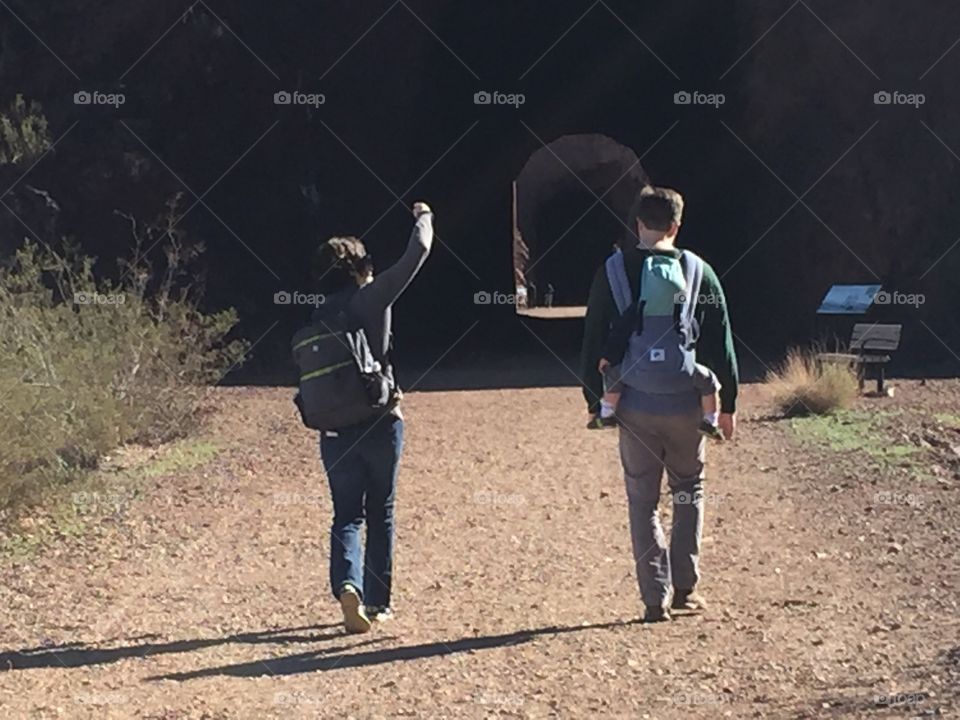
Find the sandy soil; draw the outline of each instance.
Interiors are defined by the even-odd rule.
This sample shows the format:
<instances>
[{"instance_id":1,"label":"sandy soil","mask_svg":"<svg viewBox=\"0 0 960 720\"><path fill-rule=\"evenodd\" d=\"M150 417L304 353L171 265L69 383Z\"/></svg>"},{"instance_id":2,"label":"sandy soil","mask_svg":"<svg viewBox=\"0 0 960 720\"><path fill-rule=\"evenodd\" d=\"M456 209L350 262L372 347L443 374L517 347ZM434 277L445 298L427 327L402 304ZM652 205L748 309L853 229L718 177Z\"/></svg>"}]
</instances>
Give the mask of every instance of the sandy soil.
<instances>
[{"instance_id":1,"label":"sandy soil","mask_svg":"<svg viewBox=\"0 0 960 720\"><path fill-rule=\"evenodd\" d=\"M68 537L0 569L0 716L7 718L483 718L488 717L743 718L950 716L957 708L960 661L958 464L960 432L937 422L960 407L960 382L900 383L895 399L862 401L870 412L904 409L908 417L891 415L885 427L899 444L917 444L921 469L801 439L785 421L770 420L761 388L745 388L740 440L710 450L703 591L712 603L707 612L652 626L636 622L642 610L633 573L615 431L585 431L579 392L572 388L415 393L406 398L407 444L400 478L395 620L364 636L345 636L337 624L340 612L327 593L328 501L313 435L296 423L288 389L220 389L210 435L222 450L202 466L143 479L140 496L80 537Z\"/></svg>"},{"instance_id":2,"label":"sandy soil","mask_svg":"<svg viewBox=\"0 0 960 720\"><path fill-rule=\"evenodd\" d=\"M529 317L544 319L571 318L584 317L586 313L586 306L557 306L555 307L547 307L521 308L517 310L517 314Z\"/></svg>"}]
</instances>

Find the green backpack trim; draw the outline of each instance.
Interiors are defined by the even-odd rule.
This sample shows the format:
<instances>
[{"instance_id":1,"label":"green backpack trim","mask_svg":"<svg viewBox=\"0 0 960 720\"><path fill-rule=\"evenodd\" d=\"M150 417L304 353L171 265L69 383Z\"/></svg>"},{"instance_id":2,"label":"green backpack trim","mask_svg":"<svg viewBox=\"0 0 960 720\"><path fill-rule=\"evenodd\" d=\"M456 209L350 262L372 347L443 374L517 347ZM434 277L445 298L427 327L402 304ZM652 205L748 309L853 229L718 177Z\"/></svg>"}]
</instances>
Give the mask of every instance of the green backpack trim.
<instances>
[{"instance_id":1,"label":"green backpack trim","mask_svg":"<svg viewBox=\"0 0 960 720\"><path fill-rule=\"evenodd\" d=\"M344 361L344 362L318 369L314 371L301 376L299 381L303 382L314 378L323 376L335 371L336 370L353 364L353 361Z\"/></svg>"}]
</instances>

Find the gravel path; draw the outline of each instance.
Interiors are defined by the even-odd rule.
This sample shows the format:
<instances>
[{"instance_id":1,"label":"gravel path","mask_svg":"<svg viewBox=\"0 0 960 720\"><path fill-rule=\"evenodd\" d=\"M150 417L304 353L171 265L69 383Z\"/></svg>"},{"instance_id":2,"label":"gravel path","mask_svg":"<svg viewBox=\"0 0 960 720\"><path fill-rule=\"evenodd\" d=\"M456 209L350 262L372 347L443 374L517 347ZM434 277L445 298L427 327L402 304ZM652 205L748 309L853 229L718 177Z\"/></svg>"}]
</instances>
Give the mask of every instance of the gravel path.
<instances>
[{"instance_id":1,"label":"gravel path","mask_svg":"<svg viewBox=\"0 0 960 720\"><path fill-rule=\"evenodd\" d=\"M0 566L0 718L541 718L902 717L955 711L960 663L957 476L938 476L916 491L921 502L903 501L903 468L865 474L861 457L799 442L785 421L768 420L761 388L745 388L739 441L710 449L703 591L711 602L708 612L649 627L636 622L642 610L633 574L615 432L583 430L580 394L571 388L415 393L406 398L407 444L400 477L395 619L365 636L345 636L337 624L340 612L327 594L328 496L319 468L315 439L295 421L288 388L219 389L208 435L222 449L201 466L143 479L140 497L87 533L46 546L29 558ZM960 383L948 381L928 385L904 384L886 406L949 412L960 405ZM905 438L924 430L919 425L902 428Z\"/></svg>"}]
</instances>

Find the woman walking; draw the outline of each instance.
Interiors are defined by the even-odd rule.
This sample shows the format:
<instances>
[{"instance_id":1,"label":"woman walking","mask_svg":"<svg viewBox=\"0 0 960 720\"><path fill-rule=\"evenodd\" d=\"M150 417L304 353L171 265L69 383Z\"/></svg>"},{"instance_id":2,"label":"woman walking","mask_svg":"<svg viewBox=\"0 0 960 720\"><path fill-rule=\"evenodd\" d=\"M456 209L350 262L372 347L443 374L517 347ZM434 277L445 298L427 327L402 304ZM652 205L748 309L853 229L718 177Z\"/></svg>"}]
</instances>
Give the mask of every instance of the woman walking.
<instances>
[{"instance_id":1,"label":"woman walking","mask_svg":"<svg viewBox=\"0 0 960 720\"><path fill-rule=\"evenodd\" d=\"M365 338L374 372L364 376L367 383L372 375L384 398L382 410L359 422L320 432L320 455L330 485L334 514L331 532L330 582L333 593L340 603L347 631L357 633L370 631L371 621L390 618L395 497L398 467L403 446L404 424L399 405L401 395L390 359L392 306L420 269L430 251L433 238L433 213L426 203L418 202L412 207L416 221L405 252L394 265L375 275L372 261L362 242L354 237L333 237L322 244L317 253L317 288L326 299L314 312L313 326L326 327L335 317L346 318L361 334L330 333L339 343L348 336L352 347L360 334ZM362 547L360 534L366 521L366 548ZM313 373L332 372L336 365Z\"/></svg>"}]
</instances>

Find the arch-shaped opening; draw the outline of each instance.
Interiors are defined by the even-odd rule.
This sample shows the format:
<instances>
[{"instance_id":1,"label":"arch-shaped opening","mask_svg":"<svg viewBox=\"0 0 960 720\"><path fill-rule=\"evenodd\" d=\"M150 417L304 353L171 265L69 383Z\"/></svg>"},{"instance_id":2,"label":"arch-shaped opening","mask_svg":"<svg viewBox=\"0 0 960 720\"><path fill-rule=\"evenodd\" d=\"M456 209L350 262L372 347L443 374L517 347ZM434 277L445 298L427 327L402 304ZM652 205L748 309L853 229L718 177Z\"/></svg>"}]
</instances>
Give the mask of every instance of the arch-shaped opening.
<instances>
[{"instance_id":1,"label":"arch-shaped opening","mask_svg":"<svg viewBox=\"0 0 960 720\"><path fill-rule=\"evenodd\" d=\"M582 314L594 271L616 244L635 234L632 213L636 197L648 180L636 154L629 148L607 136L598 134L565 135L532 154L517 177L514 186L514 272L519 312L546 317Z\"/></svg>"}]
</instances>

